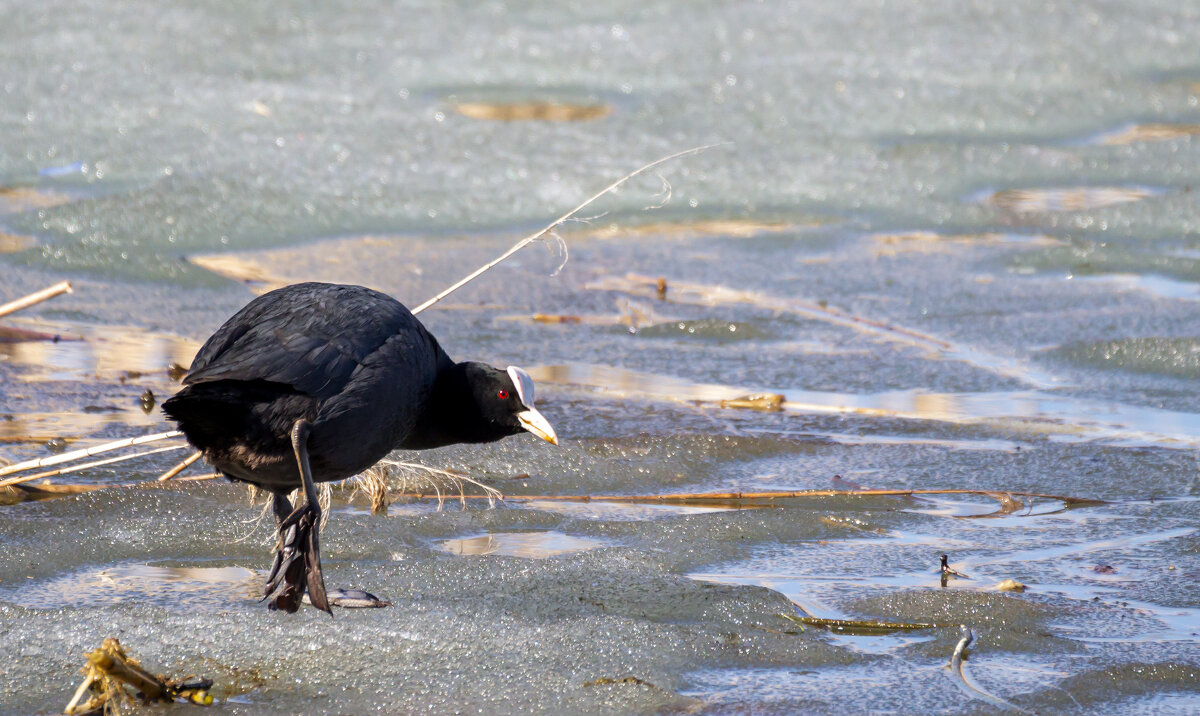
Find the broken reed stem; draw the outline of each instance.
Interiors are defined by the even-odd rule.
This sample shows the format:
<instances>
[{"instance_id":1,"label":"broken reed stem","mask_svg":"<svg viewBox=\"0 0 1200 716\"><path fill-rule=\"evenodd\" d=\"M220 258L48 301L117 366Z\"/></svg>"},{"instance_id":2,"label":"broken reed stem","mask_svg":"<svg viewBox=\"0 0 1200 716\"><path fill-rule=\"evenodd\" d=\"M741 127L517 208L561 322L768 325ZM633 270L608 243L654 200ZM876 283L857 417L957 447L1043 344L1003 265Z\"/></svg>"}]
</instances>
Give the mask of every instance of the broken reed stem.
<instances>
[{"instance_id":1,"label":"broken reed stem","mask_svg":"<svg viewBox=\"0 0 1200 716\"><path fill-rule=\"evenodd\" d=\"M1030 492L1013 492L1006 489L800 489L789 492L709 492L651 495L505 495L499 500L520 503L556 500L565 503L627 503L668 505L682 503L733 503L744 500L780 500L806 498L916 497L920 495L944 495L951 494L980 495L994 499L1000 499L1000 495L1016 495L1023 498L1038 498L1048 500L1057 500L1068 505L1106 505L1109 501L1090 498L1078 498ZM424 500L440 499L436 494L405 493L396 495L397 499ZM497 499L490 495L461 495L461 499L468 500Z\"/></svg>"},{"instance_id":2,"label":"broken reed stem","mask_svg":"<svg viewBox=\"0 0 1200 716\"><path fill-rule=\"evenodd\" d=\"M780 612L779 616L798 624L823 628L833 631L847 631L878 632L925 630L945 627L951 625L942 623L894 622L875 620L831 619L808 616L798 616Z\"/></svg>"},{"instance_id":3,"label":"broken reed stem","mask_svg":"<svg viewBox=\"0 0 1200 716\"><path fill-rule=\"evenodd\" d=\"M196 451L172 468L161 475L158 479L159 483L172 479L198 460L202 455L201 451Z\"/></svg>"},{"instance_id":4,"label":"broken reed stem","mask_svg":"<svg viewBox=\"0 0 1200 716\"><path fill-rule=\"evenodd\" d=\"M63 281L56 284L0 306L0 316L4 316L17 311L37 304L64 293L72 293L73 289L69 281Z\"/></svg>"},{"instance_id":5,"label":"broken reed stem","mask_svg":"<svg viewBox=\"0 0 1200 716\"><path fill-rule=\"evenodd\" d=\"M715 501L766 500L804 498L837 497L906 496L962 494L994 497L1008 495L1055 500L1072 505L1093 505L1108 504L1103 500L1046 494L1000 490L964 489L872 489L868 490L818 490L759 492L695 493L651 495L507 495L500 499L507 501L560 501L583 502L669 503ZM437 499L436 495L409 493L396 496L408 499ZM488 499L489 495L465 495L463 499Z\"/></svg>"},{"instance_id":6,"label":"broken reed stem","mask_svg":"<svg viewBox=\"0 0 1200 716\"><path fill-rule=\"evenodd\" d=\"M70 715L74 713L75 708L81 700L96 679L96 677L93 673L89 673L84 680L80 684L75 693L72 699L67 705L64 710L64 714Z\"/></svg>"},{"instance_id":7,"label":"broken reed stem","mask_svg":"<svg viewBox=\"0 0 1200 716\"><path fill-rule=\"evenodd\" d=\"M181 436L181 431L174 430L166 432L124 439L87 448L66 452L56 456L35 459L0 467L0 477L16 473L85 458L101 453L145 444ZM0 486L9 483L0 481Z\"/></svg>"},{"instance_id":8,"label":"broken reed stem","mask_svg":"<svg viewBox=\"0 0 1200 716\"><path fill-rule=\"evenodd\" d=\"M190 481L201 481L210 480L223 477L223 473L217 472L192 476L181 477L175 480L175 482Z\"/></svg>"},{"instance_id":9,"label":"broken reed stem","mask_svg":"<svg viewBox=\"0 0 1200 716\"><path fill-rule=\"evenodd\" d=\"M164 452L187 448L186 444L166 447L80 464L54 470L8 478L0 481L0 488L11 486L42 478L73 472Z\"/></svg>"},{"instance_id":10,"label":"broken reed stem","mask_svg":"<svg viewBox=\"0 0 1200 716\"><path fill-rule=\"evenodd\" d=\"M412 310L412 314L418 314L436 303L500 263L530 243L539 239L548 234L557 227L600 198L619 187L623 183L649 169L674 159L699 152L729 143L725 142L695 147L666 156L646 164L616 180L540 230L522 239L494 260L482 266L441 292Z\"/></svg>"}]
</instances>

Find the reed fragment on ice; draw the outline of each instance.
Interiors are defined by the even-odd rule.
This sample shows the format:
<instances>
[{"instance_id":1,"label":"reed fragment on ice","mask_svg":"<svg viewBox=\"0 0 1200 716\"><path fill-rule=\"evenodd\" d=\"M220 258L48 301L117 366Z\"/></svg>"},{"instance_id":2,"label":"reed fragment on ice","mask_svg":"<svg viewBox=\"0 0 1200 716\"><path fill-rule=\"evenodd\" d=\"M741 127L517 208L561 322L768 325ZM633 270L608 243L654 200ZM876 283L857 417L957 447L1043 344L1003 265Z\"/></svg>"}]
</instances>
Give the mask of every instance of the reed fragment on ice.
<instances>
[{"instance_id":1,"label":"reed fragment on ice","mask_svg":"<svg viewBox=\"0 0 1200 716\"><path fill-rule=\"evenodd\" d=\"M207 706L213 704L213 697L208 691L214 683L208 679L200 679L190 676L179 679L168 679L148 671L136 660L132 658L116 638L105 638L100 647L87 655L87 663L82 670L85 676L63 713L68 715L101 713L107 715L119 716L122 703L131 704L138 700L145 703L182 701Z\"/></svg>"}]
</instances>

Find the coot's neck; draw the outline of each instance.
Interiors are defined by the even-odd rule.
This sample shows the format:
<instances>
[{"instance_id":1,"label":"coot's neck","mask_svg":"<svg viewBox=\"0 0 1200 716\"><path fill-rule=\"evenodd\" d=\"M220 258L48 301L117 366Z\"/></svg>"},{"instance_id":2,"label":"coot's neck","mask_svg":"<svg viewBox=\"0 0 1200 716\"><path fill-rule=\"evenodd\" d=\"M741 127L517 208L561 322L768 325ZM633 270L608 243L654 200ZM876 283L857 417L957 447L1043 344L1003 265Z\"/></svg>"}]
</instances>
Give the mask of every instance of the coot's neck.
<instances>
[{"instance_id":1,"label":"coot's neck","mask_svg":"<svg viewBox=\"0 0 1200 716\"><path fill-rule=\"evenodd\" d=\"M496 439L487 430L468 382L464 363L455 363L447 357L439 365L438 374L428 400L414 427L398 446L404 449L425 449L466 442L487 442Z\"/></svg>"}]
</instances>

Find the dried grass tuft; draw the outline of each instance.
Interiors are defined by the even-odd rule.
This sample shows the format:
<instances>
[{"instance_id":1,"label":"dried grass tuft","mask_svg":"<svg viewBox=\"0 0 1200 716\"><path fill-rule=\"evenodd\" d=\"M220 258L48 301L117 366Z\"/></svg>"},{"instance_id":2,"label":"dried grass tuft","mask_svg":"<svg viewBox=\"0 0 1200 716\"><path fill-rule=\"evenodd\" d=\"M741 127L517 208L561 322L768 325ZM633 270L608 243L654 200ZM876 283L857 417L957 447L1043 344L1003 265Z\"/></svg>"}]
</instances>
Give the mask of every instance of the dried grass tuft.
<instances>
[{"instance_id":1,"label":"dried grass tuft","mask_svg":"<svg viewBox=\"0 0 1200 716\"><path fill-rule=\"evenodd\" d=\"M503 493L462 473L397 460L385 459L355 478L353 483L356 491L362 491L371 500L373 512L386 513L387 506L396 500L390 491L402 494L418 494L431 491L437 497L439 510L443 507L446 498L457 493L460 504L465 506L467 498L486 498L491 506L498 500L503 500ZM468 495L465 488L469 485L483 491L483 495Z\"/></svg>"}]
</instances>

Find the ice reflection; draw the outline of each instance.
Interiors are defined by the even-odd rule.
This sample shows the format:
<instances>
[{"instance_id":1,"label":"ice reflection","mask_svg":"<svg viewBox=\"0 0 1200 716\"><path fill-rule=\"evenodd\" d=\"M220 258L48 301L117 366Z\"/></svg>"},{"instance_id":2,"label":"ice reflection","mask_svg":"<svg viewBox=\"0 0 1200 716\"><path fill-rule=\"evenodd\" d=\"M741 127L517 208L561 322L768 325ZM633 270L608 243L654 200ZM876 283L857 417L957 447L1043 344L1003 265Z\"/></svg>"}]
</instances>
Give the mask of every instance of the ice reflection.
<instances>
[{"instance_id":1,"label":"ice reflection","mask_svg":"<svg viewBox=\"0 0 1200 716\"><path fill-rule=\"evenodd\" d=\"M1141 291L1159 297L1173 299L1200 300L1200 284L1193 282L1174 279L1168 277L1150 274L1112 273L1083 277L1077 277L1076 280L1092 283L1103 283L1120 289Z\"/></svg>"},{"instance_id":2,"label":"ice reflection","mask_svg":"<svg viewBox=\"0 0 1200 716\"><path fill-rule=\"evenodd\" d=\"M601 540L570 536L556 531L536 532L490 533L467 538L453 539L441 543L442 548L452 553L460 555L499 555L538 559L594 549L605 545Z\"/></svg>"},{"instance_id":3,"label":"ice reflection","mask_svg":"<svg viewBox=\"0 0 1200 716\"><path fill-rule=\"evenodd\" d=\"M26 323L23 327L47 333L81 338L83 340L35 341L0 343L0 353L10 364L22 367L21 378L27 381L88 380L98 378L104 380L123 380L144 375L162 378L165 384L168 365L175 363L188 366L199 346L196 342L173 335L154 332L131 326L101 326L79 323L38 321Z\"/></svg>"},{"instance_id":4,"label":"ice reflection","mask_svg":"<svg viewBox=\"0 0 1200 716\"><path fill-rule=\"evenodd\" d=\"M692 515L725 511L741 508L734 506L710 506L663 504L608 503L599 501L587 502L571 502L552 500L533 500L522 503L514 503L517 507L553 512L576 518L601 521L637 521L664 518L679 515Z\"/></svg>"},{"instance_id":5,"label":"ice reflection","mask_svg":"<svg viewBox=\"0 0 1200 716\"><path fill-rule=\"evenodd\" d=\"M187 610L203 605L217 607L236 600L258 600L260 587L257 573L244 567L178 567L143 564L124 564L93 570L86 570L19 588L9 599L28 608L44 609L124 603L147 602Z\"/></svg>"},{"instance_id":6,"label":"ice reflection","mask_svg":"<svg viewBox=\"0 0 1200 716\"><path fill-rule=\"evenodd\" d=\"M1200 415L1124 404L1113 401L1087 400L1037 391L1007 391L972 393L936 393L914 390L869 394L857 394L783 389L782 410L803 413L830 413L960 423L977 423L1064 440L1099 440L1127 446L1150 445L1185 448L1200 444ZM631 371L615 367L578 364L540 366L529 370L535 381L585 387L607 396L719 405L763 390L693 382L674 377Z\"/></svg>"}]
</instances>

